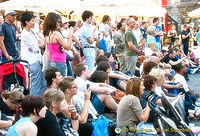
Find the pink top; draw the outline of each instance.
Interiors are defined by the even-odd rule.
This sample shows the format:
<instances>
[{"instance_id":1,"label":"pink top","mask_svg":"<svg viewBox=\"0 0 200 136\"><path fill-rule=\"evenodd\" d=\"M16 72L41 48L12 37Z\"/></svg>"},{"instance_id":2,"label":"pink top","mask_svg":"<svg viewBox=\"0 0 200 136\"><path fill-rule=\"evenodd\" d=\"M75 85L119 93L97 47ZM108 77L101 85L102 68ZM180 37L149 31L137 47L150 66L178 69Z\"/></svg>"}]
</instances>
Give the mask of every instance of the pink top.
<instances>
[{"instance_id":1,"label":"pink top","mask_svg":"<svg viewBox=\"0 0 200 136\"><path fill-rule=\"evenodd\" d=\"M47 45L49 52L49 56L50 58L49 59L53 62L66 62L66 56L65 52L61 52L60 50L60 46L59 43L48 43ZM52 39L53 39L56 33L55 33Z\"/></svg>"}]
</instances>

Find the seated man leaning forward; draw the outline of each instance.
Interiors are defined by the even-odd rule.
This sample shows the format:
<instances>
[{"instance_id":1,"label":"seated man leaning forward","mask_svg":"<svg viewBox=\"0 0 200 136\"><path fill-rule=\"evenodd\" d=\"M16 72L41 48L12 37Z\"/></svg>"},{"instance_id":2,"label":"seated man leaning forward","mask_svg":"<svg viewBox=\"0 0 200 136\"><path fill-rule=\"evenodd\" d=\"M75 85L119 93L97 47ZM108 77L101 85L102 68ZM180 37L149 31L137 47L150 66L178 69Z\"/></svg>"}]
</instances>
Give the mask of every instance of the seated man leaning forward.
<instances>
[{"instance_id":1,"label":"seated man leaning forward","mask_svg":"<svg viewBox=\"0 0 200 136\"><path fill-rule=\"evenodd\" d=\"M78 86L78 92L84 91L87 90L87 86L91 89L92 93L91 95L91 99L90 99L92 103L96 110L97 110L98 114L100 114L104 111L104 107L106 106L106 107L112 111L117 111L117 108L118 106L110 94L114 92L117 89L113 87L104 83L94 83L87 80L91 77L90 72L86 64L81 63L77 65L75 69L75 73L77 77L75 81ZM105 106L103 105L105 104Z\"/></svg>"}]
</instances>

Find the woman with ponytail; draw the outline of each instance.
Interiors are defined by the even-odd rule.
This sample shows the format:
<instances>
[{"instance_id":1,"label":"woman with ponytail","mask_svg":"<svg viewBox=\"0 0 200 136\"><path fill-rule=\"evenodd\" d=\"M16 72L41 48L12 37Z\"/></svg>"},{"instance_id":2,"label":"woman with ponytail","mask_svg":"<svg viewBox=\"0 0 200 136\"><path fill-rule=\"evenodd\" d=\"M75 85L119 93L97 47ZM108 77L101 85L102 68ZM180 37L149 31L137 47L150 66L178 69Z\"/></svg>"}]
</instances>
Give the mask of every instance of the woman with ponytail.
<instances>
[{"instance_id":1,"label":"woman with ponytail","mask_svg":"<svg viewBox=\"0 0 200 136\"><path fill-rule=\"evenodd\" d=\"M15 120L13 126L10 127L8 131L7 136L36 136L37 134L37 128L35 124L34 123L38 121L40 118L44 118L46 113L46 106L44 106L44 103L42 97L38 96L26 96L22 101L21 107L19 111L16 114Z\"/></svg>"}]
</instances>

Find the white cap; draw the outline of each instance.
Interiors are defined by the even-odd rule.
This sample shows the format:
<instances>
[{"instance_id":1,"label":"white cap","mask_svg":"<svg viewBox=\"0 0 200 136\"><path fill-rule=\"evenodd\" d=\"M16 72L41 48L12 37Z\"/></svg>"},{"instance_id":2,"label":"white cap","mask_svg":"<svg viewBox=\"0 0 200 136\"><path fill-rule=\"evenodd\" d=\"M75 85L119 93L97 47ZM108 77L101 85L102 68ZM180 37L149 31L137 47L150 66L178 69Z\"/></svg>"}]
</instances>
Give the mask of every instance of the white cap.
<instances>
[{"instance_id":1,"label":"white cap","mask_svg":"<svg viewBox=\"0 0 200 136\"><path fill-rule=\"evenodd\" d=\"M18 13L13 10L5 10L4 15L5 16L7 16L9 14L13 15L17 15Z\"/></svg>"}]
</instances>

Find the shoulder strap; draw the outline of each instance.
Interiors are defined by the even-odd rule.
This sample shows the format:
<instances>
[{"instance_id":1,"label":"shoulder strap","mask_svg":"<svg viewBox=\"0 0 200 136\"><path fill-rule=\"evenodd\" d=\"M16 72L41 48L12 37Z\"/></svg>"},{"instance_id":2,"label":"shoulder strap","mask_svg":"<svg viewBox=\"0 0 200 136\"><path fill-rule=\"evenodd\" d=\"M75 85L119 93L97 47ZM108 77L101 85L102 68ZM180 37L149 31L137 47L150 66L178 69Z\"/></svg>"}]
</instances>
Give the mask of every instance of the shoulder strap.
<instances>
[{"instance_id":1,"label":"shoulder strap","mask_svg":"<svg viewBox=\"0 0 200 136\"><path fill-rule=\"evenodd\" d=\"M53 43L53 40L57 32L56 31L51 39L51 43Z\"/></svg>"}]
</instances>

